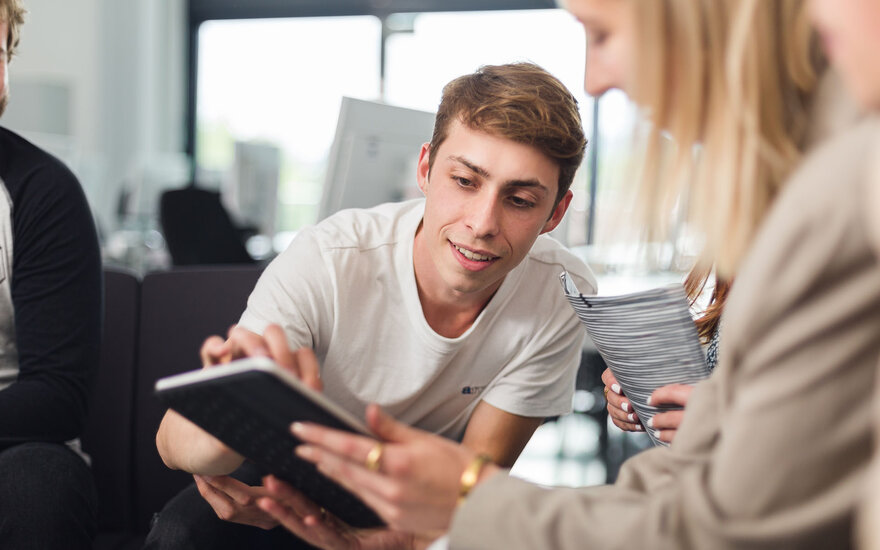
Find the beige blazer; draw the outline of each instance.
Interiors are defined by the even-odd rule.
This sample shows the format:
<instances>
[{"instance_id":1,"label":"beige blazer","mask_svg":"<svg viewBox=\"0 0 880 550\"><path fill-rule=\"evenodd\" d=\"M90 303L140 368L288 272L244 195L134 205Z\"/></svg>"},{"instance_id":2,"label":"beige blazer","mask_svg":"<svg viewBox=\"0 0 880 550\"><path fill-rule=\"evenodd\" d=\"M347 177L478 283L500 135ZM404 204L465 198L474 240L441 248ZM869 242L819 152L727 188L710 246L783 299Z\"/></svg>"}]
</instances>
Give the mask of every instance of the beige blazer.
<instances>
[{"instance_id":1,"label":"beige blazer","mask_svg":"<svg viewBox=\"0 0 880 550\"><path fill-rule=\"evenodd\" d=\"M880 378L875 392L874 405L874 424L875 436L874 443L875 447L869 481L866 487L866 500L860 516L861 548L868 550L880 550ZM872 160L869 175L869 196L866 205L871 237L875 252L880 259L880 135L873 146Z\"/></svg>"},{"instance_id":2,"label":"beige blazer","mask_svg":"<svg viewBox=\"0 0 880 550\"><path fill-rule=\"evenodd\" d=\"M866 201L869 144L878 130L876 121L864 121L813 150L787 184L761 228L735 282L726 309L718 368L710 379L696 386L674 445L645 451L624 464L616 485L581 489L546 490L500 474L479 485L456 514L450 534L451 549L697 549L701 550L814 548L840 550L854 546L854 518L871 456L872 400L880 346L880 266L869 244Z\"/></svg>"}]
</instances>

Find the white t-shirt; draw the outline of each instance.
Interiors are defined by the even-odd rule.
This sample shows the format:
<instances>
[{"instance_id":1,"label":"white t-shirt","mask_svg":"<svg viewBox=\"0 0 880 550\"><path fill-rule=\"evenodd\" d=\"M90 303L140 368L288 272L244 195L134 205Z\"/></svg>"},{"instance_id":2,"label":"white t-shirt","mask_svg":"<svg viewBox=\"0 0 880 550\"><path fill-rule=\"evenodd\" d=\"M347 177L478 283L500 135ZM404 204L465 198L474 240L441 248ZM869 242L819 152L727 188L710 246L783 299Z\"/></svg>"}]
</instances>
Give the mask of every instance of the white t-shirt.
<instances>
[{"instance_id":1,"label":"white t-shirt","mask_svg":"<svg viewBox=\"0 0 880 550\"><path fill-rule=\"evenodd\" d=\"M506 276L504 282L470 328L456 339L437 335L425 320L418 295L413 266L413 240L424 211L424 199L386 204L367 210L345 210L299 233L290 246L268 266L250 297L240 325L260 334L270 322L282 326L292 347L313 347L320 362L325 394L361 419L366 405L373 401L402 422L458 440L462 437L472 411L480 399L506 412L540 418L569 412L584 333L562 291L558 275L566 269L583 293L595 293L595 278L587 266L550 237L540 236L525 259Z\"/></svg>"}]
</instances>

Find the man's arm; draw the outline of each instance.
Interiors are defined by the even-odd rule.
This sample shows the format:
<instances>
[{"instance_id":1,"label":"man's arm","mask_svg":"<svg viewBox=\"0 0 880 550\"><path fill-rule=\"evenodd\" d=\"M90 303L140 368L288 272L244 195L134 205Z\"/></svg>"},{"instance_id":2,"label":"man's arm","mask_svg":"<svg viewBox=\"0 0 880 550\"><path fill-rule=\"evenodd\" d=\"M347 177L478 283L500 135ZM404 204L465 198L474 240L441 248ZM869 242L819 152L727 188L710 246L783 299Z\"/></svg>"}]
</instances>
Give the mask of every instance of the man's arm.
<instances>
[{"instance_id":1,"label":"man's arm","mask_svg":"<svg viewBox=\"0 0 880 550\"><path fill-rule=\"evenodd\" d=\"M167 467L197 474L208 475L226 475L231 473L243 463L244 457L234 452L221 442L176 412L169 409L162 420L155 440L160 456Z\"/></svg>"},{"instance_id":2,"label":"man's arm","mask_svg":"<svg viewBox=\"0 0 880 550\"><path fill-rule=\"evenodd\" d=\"M491 457L496 464L505 467L511 467L518 457L536 429L542 422L543 418L525 417L509 413L493 406L484 401L480 401L472 414L466 429L462 444L474 451L486 454Z\"/></svg>"},{"instance_id":3,"label":"man's arm","mask_svg":"<svg viewBox=\"0 0 880 550\"><path fill-rule=\"evenodd\" d=\"M0 392L0 447L28 441L65 441L76 437L81 433L86 417L89 384L98 363L101 332L102 302L100 254L93 220L83 193L73 175L57 161L46 158L41 165L15 169L15 173L5 175L5 182L13 202L13 269L11 287L19 367L18 381Z\"/></svg>"}]
</instances>

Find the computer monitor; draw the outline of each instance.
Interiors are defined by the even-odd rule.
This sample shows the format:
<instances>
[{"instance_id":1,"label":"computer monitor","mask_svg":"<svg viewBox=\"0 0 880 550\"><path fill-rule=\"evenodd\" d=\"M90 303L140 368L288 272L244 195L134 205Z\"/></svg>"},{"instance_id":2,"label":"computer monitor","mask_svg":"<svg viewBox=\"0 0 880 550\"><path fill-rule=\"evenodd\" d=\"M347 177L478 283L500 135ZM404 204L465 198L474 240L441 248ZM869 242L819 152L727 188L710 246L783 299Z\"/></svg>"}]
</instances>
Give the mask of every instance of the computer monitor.
<instances>
[{"instance_id":1,"label":"computer monitor","mask_svg":"<svg viewBox=\"0 0 880 550\"><path fill-rule=\"evenodd\" d=\"M321 220L339 210L347 208L367 208L386 202L398 201L419 196L416 174L420 146L431 139L435 115L431 113L374 102L343 97L335 137L331 148L318 217Z\"/></svg>"},{"instance_id":2,"label":"computer monitor","mask_svg":"<svg viewBox=\"0 0 880 550\"><path fill-rule=\"evenodd\" d=\"M229 182L223 192L223 204L233 216L239 226L251 228L264 235L274 235L276 231L276 217L281 160L281 151L277 146L265 143L236 141L234 160Z\"/></svg>"}]
</instances>

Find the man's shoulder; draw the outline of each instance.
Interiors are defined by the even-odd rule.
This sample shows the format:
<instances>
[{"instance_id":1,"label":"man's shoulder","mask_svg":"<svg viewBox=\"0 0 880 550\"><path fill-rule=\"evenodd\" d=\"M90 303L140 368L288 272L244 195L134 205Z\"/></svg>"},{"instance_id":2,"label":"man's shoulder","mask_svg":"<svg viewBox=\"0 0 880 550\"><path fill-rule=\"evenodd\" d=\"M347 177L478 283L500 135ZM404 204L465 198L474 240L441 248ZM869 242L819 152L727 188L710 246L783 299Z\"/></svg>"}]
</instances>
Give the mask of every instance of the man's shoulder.
<instances>
[{"instance_id":1,"label":"man's shoulder","mask_svg":"<svg viewBox=\"0 0 880 550\"><path fill-rule=\"evenodd\" d=\"M550 236L545 234L538 237L524 261L543 274L549 272L550 276L557 278L564 271L574 278L576 284L583 294L594 294L597 289L596 277L586 263L577 256L569 249Z\"/></svg>"},{"instance_id":2,"label":"man's shoulder","mask_svg":"<svg viewBox=\"0 0 880 550\"><path fill-rule=\"evenodd\" d=\"M322 248L352 248L366 250L396 243L403 239L412 238L423 212L424 199L384 204L368 209L346 209L333 214L312 228L312 236Z\"/></svg>"}]
</instances>

